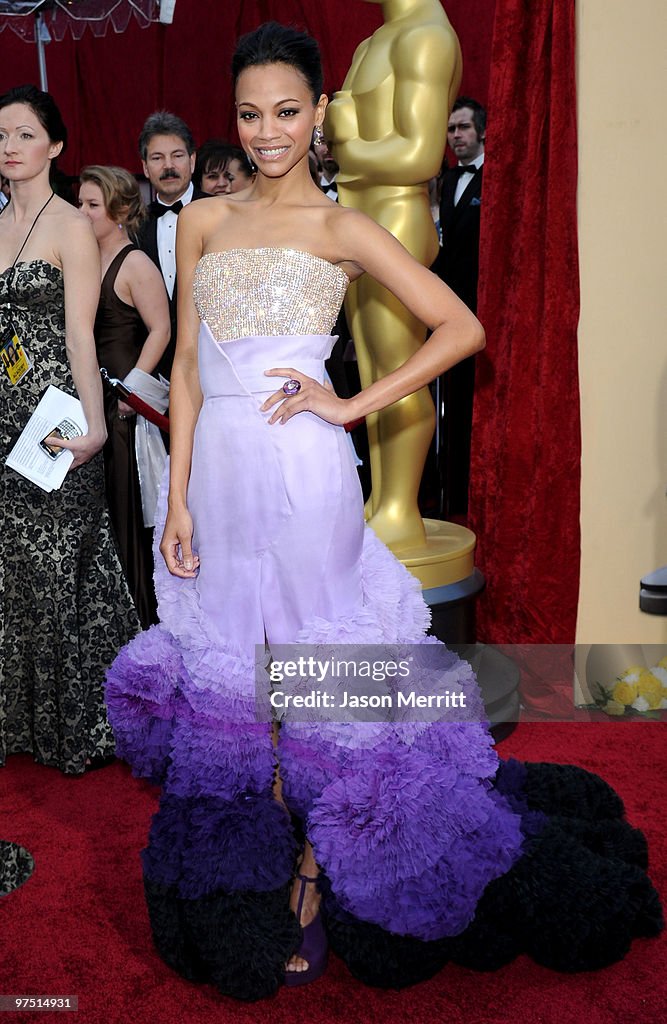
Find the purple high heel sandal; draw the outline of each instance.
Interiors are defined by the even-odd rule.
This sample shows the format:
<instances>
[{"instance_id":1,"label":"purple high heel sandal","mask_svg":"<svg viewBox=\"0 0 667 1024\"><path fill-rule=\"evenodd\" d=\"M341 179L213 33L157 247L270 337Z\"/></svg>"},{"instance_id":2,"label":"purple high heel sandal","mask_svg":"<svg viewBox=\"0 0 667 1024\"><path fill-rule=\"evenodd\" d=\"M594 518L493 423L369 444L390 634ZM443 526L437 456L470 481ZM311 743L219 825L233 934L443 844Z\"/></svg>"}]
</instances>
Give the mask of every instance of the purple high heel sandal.
<instances>
[{"instance_id":1,"label":"purple high heel sandal","mask_svg":"<svg viewBox=\"0 0 667 1024\"><path fill-rule=\"evenodd\" d=\"M326 969L328 957L328 945L321 915L319 911L311 922L302 929L303 933L302 942L295 954L308 962L308 968L303 971L285 971L284 977L286 986L298 986L310 983L320 977ZM296 878L300 880L300 888L296 913L296 917L299 922L305 896L306 884L317 882L317 878L312 878L297 872Z\"/></svg>"}]
</instances>

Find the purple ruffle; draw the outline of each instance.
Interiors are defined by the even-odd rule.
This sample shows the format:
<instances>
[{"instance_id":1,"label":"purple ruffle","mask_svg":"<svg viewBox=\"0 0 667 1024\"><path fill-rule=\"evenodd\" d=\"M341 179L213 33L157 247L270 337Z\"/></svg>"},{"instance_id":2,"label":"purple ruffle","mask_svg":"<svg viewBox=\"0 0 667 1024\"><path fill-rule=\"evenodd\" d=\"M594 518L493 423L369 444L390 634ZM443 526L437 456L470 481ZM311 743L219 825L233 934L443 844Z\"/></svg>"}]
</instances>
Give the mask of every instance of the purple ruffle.
<instances>
[{"instance_id":1,"label":"purple ruffle","mask_svg":"<svg viewBox=\"0 0 667 1024\"><path fill-rule=\"evenodd\" d=\"M109 719L114 729L117 754L131 765L134 774L158 784L163 782L169 760L174 723L185 708L180 685L185 673L181 655L169 633L160 626L155 626L139 635L121 651L108 671L106 682L106 700Z\"/></svg>"},{"instance_id":2,"label":"purple ruffle","mask_svg":"<svg viewBox=\"0 0 667 1024\"><path fill-rule=\"evenodd\" d=\"M242 891L269 892L286 883L291 877L296 851L295 841L289 817L284 807L269 792L262 795L249 795L234 801L226 801L215 798L181 799L163 793L158 813L153 817L148 846L142 853L144 872L154 883L174 887L180 899L195 899L220 890L228 892Z\"/></svg>"},{"instance_id":3,"label":"purple ruffle","mask_svg":"<svg viewBox=\"0 0 667 1024\"><path fill-rule=\"evenodd\" d=\"M498 803L479 780L463 777L454 767L407 748L381 759L361 773L349 772L328 787L316 801L308 819L309 835L339 904L358 918L375 923L390 931L429 940L460 934L472 920L477 902L489 881L507 872L518 857L522 840L519 818Z\"/></svg>"}]
</instances>

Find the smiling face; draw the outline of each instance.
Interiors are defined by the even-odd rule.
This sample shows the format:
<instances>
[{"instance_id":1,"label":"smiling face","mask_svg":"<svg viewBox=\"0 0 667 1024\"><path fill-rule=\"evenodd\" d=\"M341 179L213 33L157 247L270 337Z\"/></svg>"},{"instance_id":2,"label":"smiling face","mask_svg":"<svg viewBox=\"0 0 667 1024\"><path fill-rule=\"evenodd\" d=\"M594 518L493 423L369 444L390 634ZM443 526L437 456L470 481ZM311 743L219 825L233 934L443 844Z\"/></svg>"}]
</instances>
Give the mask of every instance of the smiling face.
<instances>
[{"instance_id":1,"label":"smiling face","mask_svg":"<svg viewBox=\"0 0 667 1024\"><path fill-rule=\"evenodd\" d=\"M201 190L209 195L214 195L227 194L229 191L229 183L227 179L226 167L223 165L222 167L214 168L204 171L201 178Z\"/></svg>"},{"instance_id":2,"label":"smiling face","mask_svg":"<svg viewBox=\"0 0 667 1024\"><path fill-rule=\"evenodd\" d=\"M28 181L48 169L50 160L56 157L62 149L62 142L53 143L34 110L30 106L23 104L12 104L0 110L0 173L11 182Z\"/></svg>"},{"instance_id":3,"label":"smiling face","mask_svg":"<svg viewBox=\"0 0 667 1024\"><path fill-rule=\"evenodd\" d=\"M316 104L306 81L299 71L285 64L270 64L247 67L238 77L236 91L238 130L242 146L260 172L270 178L282 177L300 162L306 160L315 125L322 123L328 97L322 95Z\"/></svg>"},{"instance_id":4,"label":"smiling face","mask_svg":"<svg viewBox=\"0 0 667 1024\"><path fill-rule=\"evenodd\" d=\"M156 134L149 139L146 148L146 159L142 161L144 170L159 198L167 204L172 204L182 197L189 186L195 163L195 154L189 155L184 140L175 135L164 135Z\"/></svg>"},{"instance_id":5,"label":"smiling face","mask_svg":"<svg viewBox=\"0 0 667 1024\"><path fill-rule=\"evenodd\" d=\"M227 194L244 190L252 184L253 176L247 174L246 170L237 158L233 158L219 167L206 170L202 173L201 184L201 190L210 195L216 195Z\"/></svg>"}]
</instances>

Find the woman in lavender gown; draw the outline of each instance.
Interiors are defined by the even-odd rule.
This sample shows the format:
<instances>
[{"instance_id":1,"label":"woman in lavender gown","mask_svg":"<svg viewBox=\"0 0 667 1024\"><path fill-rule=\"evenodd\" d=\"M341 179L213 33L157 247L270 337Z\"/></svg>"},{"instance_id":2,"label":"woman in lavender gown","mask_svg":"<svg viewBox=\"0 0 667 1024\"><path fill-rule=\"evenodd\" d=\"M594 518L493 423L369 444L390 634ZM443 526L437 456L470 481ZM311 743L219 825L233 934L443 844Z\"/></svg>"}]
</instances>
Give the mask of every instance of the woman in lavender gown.
<instances>
[{"instance_id":1,"label":"woman in lavender gown","mask_svg":"<svg viewBox=\"0 0 667 1024\"><path fill-rule=\"evenodd\" d=\"M309 176L308 149L326 109L316 43L299 32L269 23L240 41L233 63L240 141L258 170L252 188L185 209L178 231L179 337L172 377L170 481L161 503L164 526L156 575L160 623L123 649L108 676L108 702L119 750L136 772L162 784L161 801L143 857L145 888L154 939L163 958L182 974L245 1000L270 995L279 984L312 981L325 966L324 934L356 975L369 983L398 987L426 978L449 960L481 968L498 967L522 951L559 970L601 966L623 955L633 936L660 928L660 907L646 875L643 839L623 821L620 800L602 781L575 768L498 763L470 669L446 651L446 681L468 697L468 716L459 722L352 722L283 720L279 729L256 711L255 644L340 644L435 645L418 584L364 524L362 497L342 424L399 400L484 345L482 327L460 301L377 224L324 198ZM340 400L324 382L323 365L332 345L331 329L350 281L366 271L376 277L433 330L428 342L408 362L351 400Z\"/></svg>"}]
</instances>

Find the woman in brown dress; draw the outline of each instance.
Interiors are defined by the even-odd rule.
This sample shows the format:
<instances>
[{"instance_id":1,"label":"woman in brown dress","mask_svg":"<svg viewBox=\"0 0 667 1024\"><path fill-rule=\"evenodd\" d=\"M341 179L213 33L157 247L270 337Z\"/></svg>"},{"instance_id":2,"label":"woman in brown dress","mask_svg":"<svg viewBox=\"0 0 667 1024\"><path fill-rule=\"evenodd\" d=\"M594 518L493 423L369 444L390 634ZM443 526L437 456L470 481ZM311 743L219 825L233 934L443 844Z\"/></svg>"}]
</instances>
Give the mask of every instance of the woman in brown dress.
<instances>
[{"instance_id":1,"label":"woman in brown dress","mask_svg":"<svg viewBox=\"0 0 667 1024\"><path fill-rule=\"evenodd\" d=\"M101 254L101 294L95 322L95 336L98 360L111 376L123 380L134 367L152 374L170 338L168 301L162 278L154 264L131 240L145 213L137 183L128 171L116 167L88 166L81 174L79 205L91 222ZM135 444L136 416L133 409L110 394L105 394L105 409L108 437L104 450L106 493L123 565L143 628L157 621L153 584L152 529L144 526Z\"/></svg>"}]
</instances>

